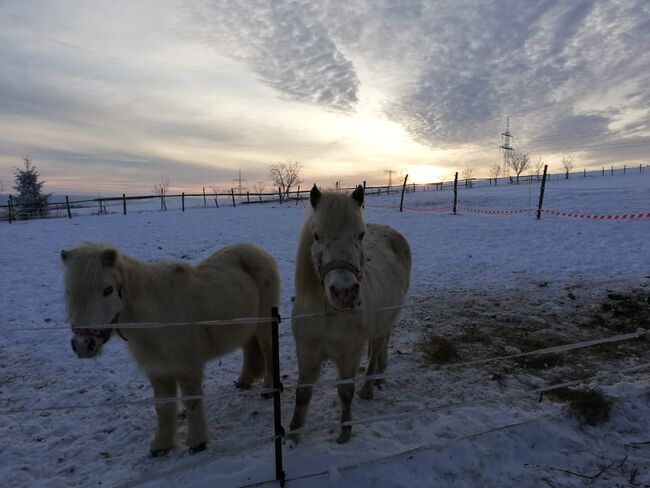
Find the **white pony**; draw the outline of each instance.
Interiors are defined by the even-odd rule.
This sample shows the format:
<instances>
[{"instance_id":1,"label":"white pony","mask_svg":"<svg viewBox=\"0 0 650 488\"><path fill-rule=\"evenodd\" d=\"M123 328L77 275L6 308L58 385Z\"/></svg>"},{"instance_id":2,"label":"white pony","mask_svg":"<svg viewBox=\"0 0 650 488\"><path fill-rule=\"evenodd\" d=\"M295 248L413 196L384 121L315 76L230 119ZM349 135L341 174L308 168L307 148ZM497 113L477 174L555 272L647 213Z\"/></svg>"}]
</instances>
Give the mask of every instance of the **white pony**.
<instances>
[{"instance_id":1,"label":"white pony","mask_svg":"<svg viewBox=\"0 0 650 488\"><path fill-rule=\"evenodd\" d=\"M399 308L381 311L377 308L401 305L409 285L411 255L408 243L401 234L389 226L364 223L361 212L364 196L363 186L358 186L351 196L338 193L321 193L314 184L310 194L310 200L313 211L302 228L296 264L296 295L293 310L292 328L296 343L299 372L299 385L296 391L296 404L290 427L294 431L304 425L308 406L312 393L311 384L318 379L323 361L330 358L335 362L340 380L353 379L358 369L365 343L369 343L369 360L366 375L382 374L387 367L387 349L391 330L399 314ZM341 423L351 420L351 407L355 386L353 381L337 386L342 406ZM360 392L361 398L372 398L374 384L379 380L366 380ZM344 443L350 439L351 426L343 424L337 442ZM312 317L300 317L312 313L329 314ZM296 442L299 436L295 433L291 436Z\"/></svg>"},{"instance_id":2,"label":"white pony","mask_svg":"<svg viewBox=\"0 0 650 488\"><path fill-rule=\"evenodd\" d=\"M75 249L60 252L65 270L65 301L68 319L73 329L72 349L81 358L96 357L111 334L111 329L92 329L96 325L113 324L126 343L131 353L150 380L156 398L176 397L178 385L183 396L202 395L203 366L206 361L244 347L244 360L238 386L249 387L256 377L264 375L264 387L272 387L272 353L270 321L229 325L174 325L158 328L119 328L119 324L140 322L176 323L233 319L245 317L271 317L271 308L279 305L280 279L274 259L260 248L247 244L225 247L195 266L177 262L141 263L103 244L85 244ZM176 430L176 402L156 403L157 429L150 447L152 456L164 455L175 446ZM207 431L201 398L184 401L188 423L187 445L192 454L206 448Z\"/></svg>"}]
</instances>

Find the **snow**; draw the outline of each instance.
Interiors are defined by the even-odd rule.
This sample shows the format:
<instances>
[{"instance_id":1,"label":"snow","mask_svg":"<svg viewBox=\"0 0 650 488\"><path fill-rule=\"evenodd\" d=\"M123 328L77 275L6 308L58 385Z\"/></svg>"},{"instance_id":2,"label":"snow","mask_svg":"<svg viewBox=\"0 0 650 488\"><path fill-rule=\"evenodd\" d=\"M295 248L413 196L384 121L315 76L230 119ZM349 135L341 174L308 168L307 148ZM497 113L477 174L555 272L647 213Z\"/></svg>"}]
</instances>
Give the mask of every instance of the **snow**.
<instances>
[{"instance_id":1,"label":"snow","mask_svg":"<svg viewBox=\"0 0 650 488\"><path fill-rule=\"evenodd\" d=\"M525 368L514 362L442 367L427 365L416 345L427 333L456 338L462 333L479 330L497 342L460 344L461 361L523 350L519 338L551 335L573 342L622 333L606 324L587 326L611 294L650 293L650 219L611 222L543 215L538 222L534 216L539 183L523 181L518 185L460 187L460 208L524 211L506 215L487 215L463 210L456 217L446 211L420 212L373 206L399 205L399 195L367 196L366 221L391 224L407 236L413 251L412 285L406 302L434 305L405 310L392 338L388 371L394 375L372 401L354 400L353 420L385 416L379 421L355 425L350 443L336 445L336 428L317 429L320 424L334 424L340 412L336 389L325 381L315 389L305 432L299 445L284 444L285 471L289 479L323 473L290 482L287 486L522 486L623 486L630 480L650 484L650 432L649 372L626 373L622 370L649 362L643 347L621 347L599 352L568 353L560 363L545 369ZM3 283L0 352L0 472L4 486L62 487L67 486L238 486L274 479L272 402L259 397L259 391L239 392L232 386L242 360L239 353L212 362L206 367L205 386L210 443L206 452L190 457L182 446L186 425L180 421L179 448L164 458L148 458L148 441L153 433L154 415L151 405L120 404L109 407L71 408L151 398L151 389L119 338L113 337L98 360L78 360L70 350L68 329L27 330L32 327L65 327L59 251L89 240L109 241L128 254L141 260L180 259L197 262L228 243L251 242L261 245L277 259L282 276L282 316L290 316L294 265L299 230L307 210L305 203L204 207L202 200L186 202L186 210L155 211L155 201L127 214L83 215L0 225L0 271ZM547 185L545 209L600 215L650 211L650 171L623 175L553 178ZM589 385L614 398L608 422L594 426L585 424L562 403L527 391L571 376L578 369ZM280 325L281 368L286 388L282 396L284 425L292 413L297 370L289 320ZM420 192L405 195L406 208L437 207L451 203L451 190ZM42 408L51 406L71 406L63 409L18 413L9 410ZM333 367L324 368L322 380L336 379Z\"/></svg>"}]
</instances>

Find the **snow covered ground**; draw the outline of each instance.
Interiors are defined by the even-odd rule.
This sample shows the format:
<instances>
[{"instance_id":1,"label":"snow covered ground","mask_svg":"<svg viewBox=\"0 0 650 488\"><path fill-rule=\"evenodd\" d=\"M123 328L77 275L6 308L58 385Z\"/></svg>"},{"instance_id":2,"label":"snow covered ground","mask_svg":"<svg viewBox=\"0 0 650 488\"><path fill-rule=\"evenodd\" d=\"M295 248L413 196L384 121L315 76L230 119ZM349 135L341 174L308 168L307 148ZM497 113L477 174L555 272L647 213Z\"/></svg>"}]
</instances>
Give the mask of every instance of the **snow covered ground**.
<instances>
[{"instance_id":1,"label":"snow covered ground","mask_svg":"<svg viewBox=\"0 0 650 488\"><path fill-rule=\"evenodd\" d=\"M406 302L434 304L405 310L392 338L388 371L394 375L372 401L354 400L353 419L382 419L354 426L351 442L342 446L335 443L339 403L335 387L324 383L315 389L306 432L299 446L284 445L285 470L291 486L581 486L627 486L630 482L650 485L650 369L629 373L630 368L650 363L647 341L636 341L549 356L542 362L512 360L461 366L457 363L650 328L650 218L608 221L543 215L540 221L534 219L538 183L460 188L461 215L453 216L447 211L395 211L400 195L368 197L365 220L393 225L407 236L413 251L412 285ZM59 251L87 240L107 241L141 260L180 259L197 262L223 245L254 241L275 255L282 273L282 316L290 315L297 236L307 210L302 204L201 208L202 202L184 212L142 210L126 215L79 216L0 225L0 274L3 283L0 358L0 471L3 486L239 486L273 479L272 403L259 397L259 391L239 392L232 385L242 360L239 353L208 364L205 385L211 442L206 452L190 457L182 446L165 458L148 458L148 442L153 432L153 406L120 403L152 397L151 389L119 338L112 338L98 360L81 361L71 352L63 307ZM650 171L622 175L550 180L544 208L592 216L650 213ZM592 426L576 415L563 400L534 392L542 386L583 379L612 400L608 421ZM297 369L289 320L282 322L280 332L281 362L286 388L282 398L285 426L292 411ZM455 363L431 365L418 345L438 336L450 340L456 349ZM408 192L405 207L421 209L449 204L451 191ZM475 210L523 210L514 214L486 215ZM330 366L323 371L322 380L336 379ZM182 443L186 426L181 420L179 439Z\"/></svg>"}]
</instances>

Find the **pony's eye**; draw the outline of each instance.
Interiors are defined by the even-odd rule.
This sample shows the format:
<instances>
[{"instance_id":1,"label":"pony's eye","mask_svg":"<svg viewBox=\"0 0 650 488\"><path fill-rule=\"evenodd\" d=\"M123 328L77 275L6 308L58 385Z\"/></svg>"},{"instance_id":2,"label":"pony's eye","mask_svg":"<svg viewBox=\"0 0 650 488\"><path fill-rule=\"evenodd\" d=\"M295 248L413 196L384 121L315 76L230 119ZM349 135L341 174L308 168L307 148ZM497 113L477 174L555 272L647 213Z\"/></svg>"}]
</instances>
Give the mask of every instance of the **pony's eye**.
<instances>
[{"instance_id":1,"label":"pony's eye","mask_svg":"<svg viewBox=\"0 0 650 488\"><path fill-rule=\"evenodd\" d=\"M317 233L314 233L314 237L313 235L315 241L318 241L319 239L319 237Z\"/></svg>"},{"instance_id":2,"label":"pony's eye","mask_svg":"<svg viewBox=\"0 0 650 488\"><path fill-rule=\"evenodd\" d=\"M106 296L107 296L113 293L113 286L107 286L103 291L103 295Z\"/></svg>"},{"instance_id":3,"label":"pony's eye","mask_svg":"<svg viewBox=\"0 0 650 488\"><path fill-rule=\"evenodd\" d=\"M365 234L365 232L362 232L359 236L359 240L362 240L364 238Z\"/></svg>"}]
</instances>

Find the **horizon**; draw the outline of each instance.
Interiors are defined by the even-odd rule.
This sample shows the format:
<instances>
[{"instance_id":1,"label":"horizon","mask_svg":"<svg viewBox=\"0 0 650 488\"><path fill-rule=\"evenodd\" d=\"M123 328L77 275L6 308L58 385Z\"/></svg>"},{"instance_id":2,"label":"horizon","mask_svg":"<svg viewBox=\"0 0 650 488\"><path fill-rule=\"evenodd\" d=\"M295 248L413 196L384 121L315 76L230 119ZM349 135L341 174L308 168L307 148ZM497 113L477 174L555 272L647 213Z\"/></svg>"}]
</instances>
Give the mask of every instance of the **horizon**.
<instances>
[{"instance_id":1,"label":"horizon","mask_svg":"<svg viewBox=\"0 0 650 488\"><path fill-rule=\"evenodd\" d=\"M0 182L11 192L14 169L22 167L22 155L29 154L49 192L87 194L112 191L146 193L165 175L174 193L203 187L231 185L240 170L249 187L268 179L269 165L282 161L302 161L305 181L350 186L365 180L371 185L386 183L385 169L409 174L409 182L428 183L452 178L455 171L472 168L476 177L486 177L488 166L503 159L499 149L508 116L515 148L529 153L534 162L540 156L554 173L560 171L560 158L567 153L576 158L575 171L614 166L647 164L650 139L650 55L644 47L650 43L650 33L643 22L650 10L646 2L515 3L468 1L461 5L402 2L335 4L273 2L265 6L242 2L194 4L182 1L94 4L77 1L55 1L37 5L5 0L0 11Z\"/></svg>"}]
</instances>

